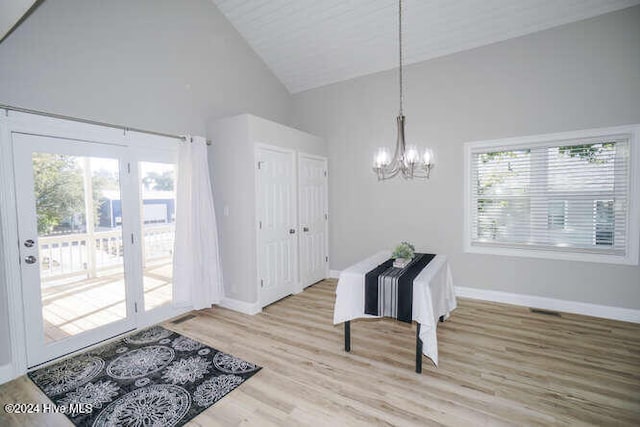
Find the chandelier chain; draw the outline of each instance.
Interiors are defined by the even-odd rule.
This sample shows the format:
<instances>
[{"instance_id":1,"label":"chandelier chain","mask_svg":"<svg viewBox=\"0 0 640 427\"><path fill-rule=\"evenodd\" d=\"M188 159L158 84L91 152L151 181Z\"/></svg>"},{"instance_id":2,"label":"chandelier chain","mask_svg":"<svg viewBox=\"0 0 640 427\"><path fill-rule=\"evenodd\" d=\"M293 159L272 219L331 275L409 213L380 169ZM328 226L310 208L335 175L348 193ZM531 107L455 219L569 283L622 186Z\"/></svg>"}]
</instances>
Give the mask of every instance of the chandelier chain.
<instances>
[{"instance_id":1,"label":"chandelier chain","mask_svg":"<svg viewBox=\"0 0 640 427\"><path fill-rule=\"evenodd\" d=\"M402 0L399 0L399 24L398 29L399 35L398 39L399 41L399 90L400 98L399 113L401 117L403 114L403 54L402 31Z\"/></svg>"},{"instance_id":2,"label":"chandelier chain","mask_svg":"<svg viewBox=\"0 0 640 427\"><path fill-rule=\"evenodd\" d=\"M403 6L403 0L398 0L398 39L399 47L398 51L399 69L399 114L396 119L397 127L397 137L395 151L392 157L387 147L381 147L375 155L373 169L380 181L390 179L398 175L405 179L429 179L431 170L434 165L432 151L428 148L421 153L417 146L413 145L407 145L405 139L405 118L403 112L404 91L403 82Z\"/></svg>"}]
</instances>

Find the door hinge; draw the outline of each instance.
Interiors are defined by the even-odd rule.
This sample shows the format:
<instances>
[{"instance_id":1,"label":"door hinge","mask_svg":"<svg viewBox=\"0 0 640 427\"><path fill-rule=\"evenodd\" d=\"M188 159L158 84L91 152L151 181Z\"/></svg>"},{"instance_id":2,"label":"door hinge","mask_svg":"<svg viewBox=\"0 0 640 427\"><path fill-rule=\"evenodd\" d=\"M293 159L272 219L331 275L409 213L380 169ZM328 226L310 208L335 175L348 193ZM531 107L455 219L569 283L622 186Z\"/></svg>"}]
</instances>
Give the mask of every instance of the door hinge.
<instances>
[{"instance_id":1,"label":"door hinge","mask_svg":"<svg viewBox=\"0 0 640 427\"><path fill-rule=\"evenodd\" d=\"M138 309L137 302L134 302L134 310L136 314L138 311Z\"/></svg>"},{"instance_id":2,"label":"door hinge","mask_svg":"<svg viewBox=\"0 0 640 427\"><path fill-rule=\"evenodd\" d=\"M325 169L324 174L324 176L327 177L327 172Z\"/></svg>"},{"instance_id":3,"label":"door hinge","mask_svg":"<svg viewBox=\"0 0 640 427\"><path fill-rule=\"evenodd\" d=\"M131 233L131 243L134 244L134 235L135 234Z\"/></svg>"},{"instance_id":4,"label":"door hinge","mask_svg":"<svg viewBox=\"0 0 640 427\"><path fill-rule=\"evenodd\" d=\"M257 169L260 170L261 170L261 168L263 161L258 161L257 164Z\"/></svg>"},{"instance_id":5,"label":"door hinge","mask_svg":"<svg viewBox=\"0 0 640 427\"><path fill-rule=\"evenodd\" d=\"M259 229L262 229L262 221L259 221Z\"/></svg>"},{"instance_id":6,"label":"door hinge","mask_svg":"<svg viewBox=\"0 0 640 427\"><path fill-rule=\"evenodd\" d=\"M129 163L127 163L127 171L130 175L131 171L131 164Z\"/></svg>"},{"instance_id":7,"label":"door hinge","mask_svg":"<svg viewBox=\"0 0 640 427\"><path fill-rule=\"evenodd\" d=\"M324 214L325 220L328 220L328 214Z\"/></svg>"},{"instance_id":8,"label":"door hinge","mask_svg":"<svg viewBox=\"0 0 640 427\"><path fill-rule=\"evenodd\" d=\"M325 257L325 262L328 262L328 257L329 256Z\"/></svg>"},{"instance_id":9,"label":"door hinge","mask_svg":"<svg viewBox=\"0 0 640 427\"><path fill-rule=\"evenodd\" d=\"M262 278L260 281L260 285L262 289L264 287L264 283Z\"/></svg>"}]
</instances>

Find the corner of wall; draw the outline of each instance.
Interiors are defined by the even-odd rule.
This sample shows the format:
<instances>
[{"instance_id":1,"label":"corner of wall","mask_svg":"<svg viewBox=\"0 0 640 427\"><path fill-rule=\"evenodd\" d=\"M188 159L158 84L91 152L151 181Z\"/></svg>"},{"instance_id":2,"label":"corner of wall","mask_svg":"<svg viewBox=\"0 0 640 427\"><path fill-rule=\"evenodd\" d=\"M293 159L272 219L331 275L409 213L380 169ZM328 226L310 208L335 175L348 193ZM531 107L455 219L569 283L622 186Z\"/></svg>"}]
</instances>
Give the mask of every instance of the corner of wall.
<instances>
[{"instance_id":1,"label":"corner of wall","mask_svg":"<svg viewBox=\"0 0 640 427\"><path fill-rule=\"evenodd\" d=\"M249 303L235 299L225 297L220 303L220 307L226 308L231 310L250 315L254 315L259 313L263 310L259 302Z\"/></svg>"},{"instance_id":2,"label":"corner of wall","mask_svg":"<svg viewBox=\"0 0 640 427\"><path fill-rule=\"evenodd\" d=\"M6 365L0 365L0 385L10 381L14 379L14 372L13 365L9 364L4 364Z\"/></svg>"}]
</instances>

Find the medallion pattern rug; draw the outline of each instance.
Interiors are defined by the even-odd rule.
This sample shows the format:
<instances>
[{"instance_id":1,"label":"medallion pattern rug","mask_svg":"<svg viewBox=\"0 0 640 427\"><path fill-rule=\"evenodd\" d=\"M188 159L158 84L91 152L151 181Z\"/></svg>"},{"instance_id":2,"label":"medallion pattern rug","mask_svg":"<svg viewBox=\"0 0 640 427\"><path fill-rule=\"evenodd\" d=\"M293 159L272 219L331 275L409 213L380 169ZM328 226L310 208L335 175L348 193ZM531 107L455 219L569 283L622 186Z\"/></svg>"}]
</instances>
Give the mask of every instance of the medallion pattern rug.
<instances>
[{"instance_id":1,"label":"medallion pattern rug","mask_svg":"<svg viewBox=\"0 0 640 427\"><path fill-rule=\"evenodd\" d=\"M63 411L76 426L181 426L212 405L252 376L261 369L256 365L222 352L162 327L155 326L126 337L29 373L31 380Z\"/></svg>"}]
</instances>

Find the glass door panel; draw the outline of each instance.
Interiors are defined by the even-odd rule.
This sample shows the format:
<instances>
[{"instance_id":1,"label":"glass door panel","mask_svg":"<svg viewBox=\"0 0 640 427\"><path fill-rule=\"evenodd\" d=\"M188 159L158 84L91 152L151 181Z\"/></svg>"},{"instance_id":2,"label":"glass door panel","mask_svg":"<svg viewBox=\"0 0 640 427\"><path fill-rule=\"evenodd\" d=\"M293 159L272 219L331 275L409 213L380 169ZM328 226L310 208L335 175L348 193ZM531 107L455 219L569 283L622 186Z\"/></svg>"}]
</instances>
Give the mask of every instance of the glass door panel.
<instances>
[{"instance_id":1,"label":"glass door panel","mask_svg":"<svg viewBox=\"0 0 640 427\"><path fill-rule=\"evenodd\" d=\"M23 296L25 301L28 363L32 366L68 353L132 329L135 324L127 287L125 253L131 250L124 237L121 189L126 188L121 181L122 147L18 134L14 138L14 164L16 173Z\"/></svg>"},{"instance_id":2,"label":"glass door panel","mask_svg":"<svg viewBox=\"0 0 640 427\"><path fill-rule=\"evenodd\" d=\"M38 237L38 257L40 261L41 297L45 342L52 342L126 318L123 248L121 223L120 200L119 164L117 159L97 158L40 152L36 152L32 154Z\"/></svg>"},{"instance_id":3,"label":"glass door panel","mask_svg":"<svg viewBox=\"0 0 640 427\"><path fill-rule=\"evenodd\" d=\"M139 168L141 204L141 226L142 230L144 307L146 311L171 304L173 297L172 293L173 281L173 259L175 228L175 166L171 164L155 162L139 162Z\"/></svg>"}]
</instances>

